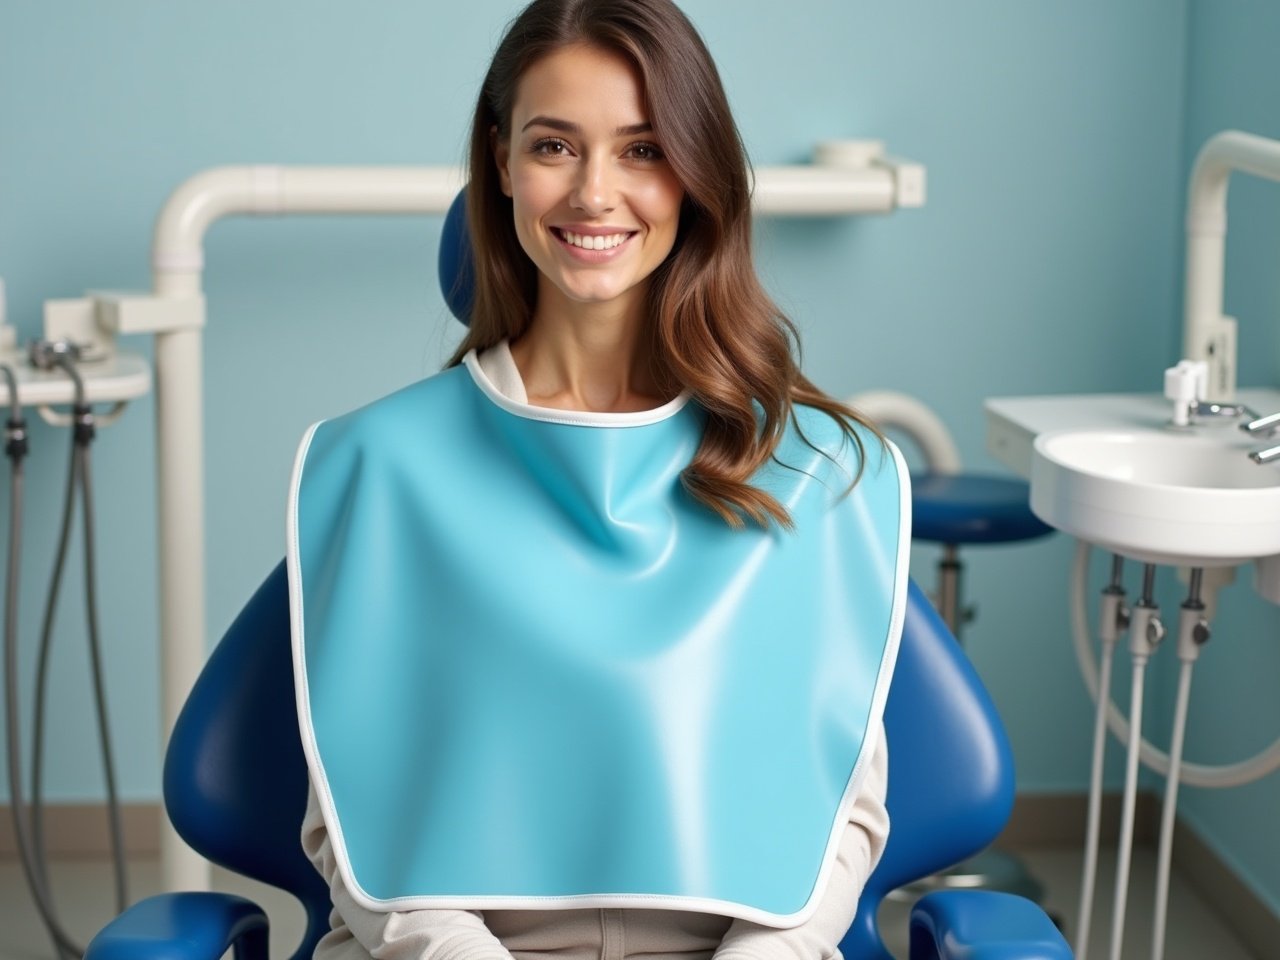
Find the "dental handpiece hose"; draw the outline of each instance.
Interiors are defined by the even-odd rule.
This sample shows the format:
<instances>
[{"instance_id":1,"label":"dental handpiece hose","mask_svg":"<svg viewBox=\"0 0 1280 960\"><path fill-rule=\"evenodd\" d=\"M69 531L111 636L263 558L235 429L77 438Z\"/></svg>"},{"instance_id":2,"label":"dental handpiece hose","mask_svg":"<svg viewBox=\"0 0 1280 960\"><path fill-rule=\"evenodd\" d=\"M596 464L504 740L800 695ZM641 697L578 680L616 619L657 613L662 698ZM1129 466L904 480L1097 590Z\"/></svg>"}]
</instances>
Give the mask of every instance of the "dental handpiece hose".
<instances>
[{"instance_id":1,"label":"dental handpiece hose","mask_svg":"<svg viewBox=\"0 0 1280 960\"><path fill-rule=\"evenodd\" d=\"M19 860L39 914L51 937L58 958L80 956L82 952L61 926L54 910L50 891L32 841L33 835L22 790L20 719L18 692L17 612L20 578L22 496L24 474L23 463L29 448L25 422L18 396L16 375L9 365L0 365L8 387L11 400L11 414L6 424L5 452L12 465L10 508L10 529L4 624L4 697L7 734L6 755L10 789L10 808Z\"/></svg>"},{"instance_id":2,"label":"dental handpiece hose","mask_svg":"<svg viewBox=\"0 0 1280 960\"><path fill-rule=\"evenodd\" d=\"M45 860L42 795L46 694L54 618L68 548L76 490L80 490L83 508L86 614L97 720L107 793L117 911L122 913L128 904L121 811L115 779L115 765L110 742L97 611L94 519L91 489L90 447L96 433L93 414L87 400L83 379L69 351L55 350L45 356L47 364L59 367L72 379L75 389L71 458L58 551L45 612L37 671L32 788L33 824L38 863Z\"/></svg>"},{"instance_id":3,"label":"dental handpiece hose","mask_svg":"<svg viewBox=\"0 0 1280 960\"><path fill-rule=\"evenodd\" d=\"M1170 767L1163 802L1157 866L1157 883L1151 960L1163 960L1176 807L1193 668L1201 650L1210 637L1210 630L1201 596L1203 569L1196 568L1191 570L1188 594L1179 611L1177 654L1181 662L1170 750Z\"/></svg>"},{"instance_id":4,"label":"dental handpiece hose","mask_svg":"<svg viewBox=\"0 0 1280 960\"><path fill-rule=\"evenodd\" d=\"M1123 960L1122 949L1133 839L1143 706L1145 668L1150 657L1163 638L1165 632L1154 597L1155 564L1144 564L1142 596L1133 611L1130 632L1130 650L1133 661L1132 689L1130 707L1130 731L1127 760L1112 923L1110 960Z\"/></svg>"},{"instance_id":5,"label":"dental handpiece hose","mask_svg":"<svg viewBox=\"0 0 1280 960\"><path fill-rule=\"evenodd\" d=\"M1117 554L1113 556L1110 584L1102 591L1098 633L1101 642L1099 687L1101 694L1097 700L1095 719L1085 851L1075 952L1078 960L1087 960L1100 838L1101 804L1106 741L1106 708L1110 698L1111 675L1115 648L1120 637L1129 626L1129 612L1125 605L1125 591L1122 583L1124 558Z\"/></svg>"}]
</instances>

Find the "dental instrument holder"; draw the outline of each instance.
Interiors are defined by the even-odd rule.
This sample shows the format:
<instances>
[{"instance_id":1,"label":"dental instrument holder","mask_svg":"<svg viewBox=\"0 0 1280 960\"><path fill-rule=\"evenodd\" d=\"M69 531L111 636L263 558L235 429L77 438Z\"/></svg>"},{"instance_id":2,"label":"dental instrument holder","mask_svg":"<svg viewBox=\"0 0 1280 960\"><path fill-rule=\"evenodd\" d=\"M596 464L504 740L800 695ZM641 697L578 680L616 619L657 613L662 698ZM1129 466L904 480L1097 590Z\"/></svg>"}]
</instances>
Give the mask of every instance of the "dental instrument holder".
<instances>
[{"instance_id":1,"label":"dental instrument holder","mask_svg":"<svg viewBox=\"0 0 1280 960\"><path fill-rule=\"evenodd\" d=\"M5 687L2 695L7 730L6 753L14 834L25 877L35 904L59 958L77 958L84 953L59 918L50 890L48 859L43 836L43 803L41 788L44 751L44 706L54 619L77 492L81 496L84 522L85 582L91 669L106 782L117 911L124 912L128 902L122 820L107 718L102 650L99 634L96 597L89 447L96 433L95 418L79 363L85 359L82 346L68 338L32 340L25 354L26 365L0 361L12 412L6 424L6 454L12 461L10 536L4 633ZM46 607L36 674L35 727L31 752L33 768L30 798L24 797L16 685L18 568L21 548L22 461L28 450L19 368L29 376L59 374L72 384L73 415L61 421L73 427L73 449L57 557ZM5 337L5 351L17 362L16 337ZM43 389L41 415L49 402L62 402Z\"/></svg>"}]
</instances>

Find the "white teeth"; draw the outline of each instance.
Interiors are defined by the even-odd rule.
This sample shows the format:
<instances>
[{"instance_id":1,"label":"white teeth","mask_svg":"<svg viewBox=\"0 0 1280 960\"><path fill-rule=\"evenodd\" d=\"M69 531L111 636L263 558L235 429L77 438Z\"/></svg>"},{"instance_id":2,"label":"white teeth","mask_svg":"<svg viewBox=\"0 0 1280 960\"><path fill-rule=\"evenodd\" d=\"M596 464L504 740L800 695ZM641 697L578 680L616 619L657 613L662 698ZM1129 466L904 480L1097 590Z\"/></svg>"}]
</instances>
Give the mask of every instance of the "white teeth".
<instances>
[{"instance_id":1,"label":"white teeth","mask_svg":"<svg viewBox=\"0 0 1280 960\"><path fill-rule=\"evenodd\" d=\"M627 239L628 234L624 233L605 236L598 235L594 236L579 235L565 230L560 230L559 233L564 240L571 245L590 250L600 250L611 249L618 246Z\"/></svg>"}]
</instances>

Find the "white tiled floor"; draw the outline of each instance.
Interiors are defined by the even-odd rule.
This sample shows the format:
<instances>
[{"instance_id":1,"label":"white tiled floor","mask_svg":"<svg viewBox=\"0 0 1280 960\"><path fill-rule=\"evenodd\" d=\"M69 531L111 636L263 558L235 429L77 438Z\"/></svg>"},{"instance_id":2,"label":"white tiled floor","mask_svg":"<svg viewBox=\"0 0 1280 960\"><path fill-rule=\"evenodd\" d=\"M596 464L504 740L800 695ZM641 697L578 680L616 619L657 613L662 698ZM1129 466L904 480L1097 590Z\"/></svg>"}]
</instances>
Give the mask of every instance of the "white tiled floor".
<instances>
[{"instance_id":1,"label":"white tiled floor","mask_svg":"<svg viewBox=\"0 0 1280 960\"><path fill-rule=\"evenodd\" d=\"M1207 908L1175 873L1171 887L1166 960L1261 960L1244 949L1224 923ZM84 941L112 914L111 870L105 861L62 861L53 865L54 892L72 934ZM47 960L52 954L15 861L0 861L0 960ZM1023 852L1027 865L1047 889L1046 907L1065 921L1069 932L1075 929L1081 854L1071 849L1047 848ZM272 920L272 957L285 959L294 947L302 926L302 911L289 896L218 870L214 886L252 898L264 906ZM1148 849L1135 850L1124 957L1145 960L1149 955L1155 855ZM1111 892L1114 858L1104 855L1100 862L1099 895L1095 910L1089 956L1101 960L1108 955ZM889 902L880 915L891 951L905 960L905 906ZM158 890L158 867L153 861L133 864L130 871L131 897L137 900Z\"/></svg>"}]
</instances>

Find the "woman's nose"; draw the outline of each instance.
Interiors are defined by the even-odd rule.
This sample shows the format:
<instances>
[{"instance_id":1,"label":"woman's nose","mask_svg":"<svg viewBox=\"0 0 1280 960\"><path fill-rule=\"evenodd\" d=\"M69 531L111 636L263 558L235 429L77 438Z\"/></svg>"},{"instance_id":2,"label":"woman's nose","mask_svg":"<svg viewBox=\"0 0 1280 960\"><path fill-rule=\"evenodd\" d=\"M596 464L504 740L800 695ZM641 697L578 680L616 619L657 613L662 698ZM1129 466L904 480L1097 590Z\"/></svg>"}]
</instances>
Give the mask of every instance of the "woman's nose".
<instances>
[{"instance_id":1,"label":"woman's nose","mask_svg":"<svg viewBox=\"0 0 1280 960\"><path fill-rule=\"evenodd\" d=\"M570 201L573 207L592 217L611 211L616 205L616 174L607 158L597 156L585 161L579 166L578 175Z\"/></svg>"}]
</instances>

